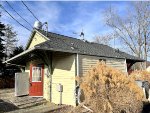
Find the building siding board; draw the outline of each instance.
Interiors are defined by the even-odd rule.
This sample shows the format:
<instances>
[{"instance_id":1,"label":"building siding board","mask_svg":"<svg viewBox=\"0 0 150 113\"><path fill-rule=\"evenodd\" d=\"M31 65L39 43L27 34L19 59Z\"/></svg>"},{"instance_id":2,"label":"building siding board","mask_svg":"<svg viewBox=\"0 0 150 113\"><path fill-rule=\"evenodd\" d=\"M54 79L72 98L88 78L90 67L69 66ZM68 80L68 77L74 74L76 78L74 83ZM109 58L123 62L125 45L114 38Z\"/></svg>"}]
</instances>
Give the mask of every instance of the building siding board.
<instances>
[{"instance_id":1,"label":"building siding board","mask_svg":"<svg viewBox=\"0 0 150 113\"><path fill-rule=\"evenodd\" d=\"M72 105L75 106L75 99L74 95L75 85L75 55L68 54L64 53L65 54L59 54L55 53L54 55L53 53L53 57L56 59L53 59L53 65L54 69L52 77L52 102L57 103L55 104L59 104L60 100L60 94L57 90L57 87L59 83L63 85L62 102L64 104Z\"/></svg>"},{"instance_id":2,"label":"building siding board","mask_svg":"<svg viewBox=\"0 0 150 113\"><path fill-rule=\"evenodd\" d=\"M52 76L52 102L59 104L60 100L60 94L57 90L57 86L60 82L63 86L62 101L63 104L73 105L74 106L76 105L75 100L74 94L75 88L75 71L76 73L75 66L75 55L67 53L53 53L53 63L52 67L54 68ZM79 75L83 75L93 66L100 60L98 59L106 59L106 64L113 67L121 70L124 72L126 72L125 61L124 59L120 59L106 58L91 56L83 55L79 55ZM50 100L50 77L48 76L47 75L48 70L46 65L44 65L44 83L43 88L44 92L43 96L46 100ZM30 73L29 68L30 70L30 64L38 63L42 63L41 62L40 60L34 60L36 61L28 62L27 62L25 71Z\"/></svg>"},{"instance_id":3,"label":"building siding board","mask_svg":"<svg viewBox=\"0 0 150 113\"><path fill-rule=\"evenodd\" d=\"M85 75L88 70L93 66L96 65L100 58L101 59L106 59L106 65L113 67L117 69L121 70L121 71L126 73L125 59L119 59L111 58L101 57L93 56L83 55L79 55L79 70L80 68L79 73L80 77L81 76Z\"/></svg>"},{"instance_id":4,"label":"building siding board","mask_svg":"<svg viewBox=\"0 0 150 113\"><path fill-rule=\"evenodd\" d=\"M122 71L122 72L126 73L125 59L121 60L123 59L110 59L106 61L106 64L109 66L111 66Z\"/></svg>"},{"instance_id":5,"label":"building siding board","mask_svg":"<svg viewBox=\"0 0 150 113\"><path fill-rule=\"evenodd\" d=\"M46 41L48 40L43 36L41 35L37 32L36 32L32 39L32 40L29 45L28 49L29 49L35 46L36 45Z\"/></svg>"},{"instance_id":6,"label":"building siding board","mask_svg":"<svg viewBox=\"0 0 150 113\"><path fill-rule=\"evenodd\" d=\"M62 99L62 103L75 106L75 99L74 95L75 87L75 71L76 73L75 66L75 55L72 55L68 53L54 53L53 56L53 67L54 69L52 77L52 102L59 104L60 97L60 93L55 89L57 89L57 85L60 83L64 86L63 88ZM115 68L119 69L124 72L126 72L125 61L125 59L121 59L107 58L94 56L84 55L79 55L79 75L83 75L93 66L100 60L98 59L106 59L106 64ZM48 100L50 100L50 77L47 76L47 70L48 70L46 65L44 65L44 83L43 88L44 92L43 97L47 99ZM47 39L39 34L37 33L36 33L33 38L29 46L29 48L31 48L40 43L47 41ZM30 63L32 62L28 62L26 68L26 72L31 72L29 71Z\"/></svg>"},{"instance_id":7,"label":"building siding board","mask_svg":"<svg viewBox=\"0 0 150 113\"><path fill-rule=\"evenodd\" d=\"M44 65L44 74L43 78L44 76L43 81L44 79L43 84L43 98L44 98L49 101L50 99L50 86L49 88L50 84L50 77L46 75L48 74L47 71L47 67L48 66ZM25 72L28 72L29 74L30 77L30 64L35 64L33 65L39 64L43 64L42 60L38 59L37 60L31 61L30 61L26 63Z\"/></svg>"},{"instance_id":8,"label":"building siding board","mask_svg":"<svg viewBox=\"0 0 150 113\"><path fill-rule=\"evenodd\" d=\"M43 89L44 93L43 96L46 100L50 101L50 76L47 65L44 65L44 82Z\"/></svg>"},{"instance_id":9,"label":"building siding board","mask_svg":"<svg viewBox=\"0 0 150 113\"><path fill-rule=\"evenodd\" d=\"M68 54L64 53L62 54L54 53L53 56L53 66L54 70L52 76L52 102L59 104L60 98L60 93L56 90L57 88L57 86L60 82L63 86L62 101L63 104L73 105L74 106L76 105L75 100L74 94L75 86L75 55ZM43 98L44 98L49 101L50 99L50 78L48 75L48 69L46 65L44 65L44 76L43 93ZM39 59L36 59L38 60L27 62L26 65L25 72L29 72L30 74L30 64L36 64L41 63L43 62Z\"/></svg>"}]
</instances>

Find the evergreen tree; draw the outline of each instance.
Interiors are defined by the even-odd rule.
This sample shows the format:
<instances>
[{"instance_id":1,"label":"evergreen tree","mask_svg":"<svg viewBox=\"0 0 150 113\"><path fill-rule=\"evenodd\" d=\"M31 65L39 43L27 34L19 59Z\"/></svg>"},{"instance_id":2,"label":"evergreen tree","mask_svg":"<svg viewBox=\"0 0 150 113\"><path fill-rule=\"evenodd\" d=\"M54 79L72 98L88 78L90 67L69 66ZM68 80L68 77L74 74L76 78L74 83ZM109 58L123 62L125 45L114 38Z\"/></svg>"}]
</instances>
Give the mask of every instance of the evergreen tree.
<instances>
[{"instance_id":1,"label":"evergreen tree","mask_svg":"<svg viewBox=\"0 0 150 113\"><path fill-rule=\"evenodd\" d=\"M10 58L15 56L16 55L17 55L22 52L24 51L23 46L18 46L20 47L16 47L13 52L14 53L10 54Z\"/></svg>"},{"instance_id":2,"label":"evergreen tree","mask_svg":"<svg viewBox=\"0 0 150 113\"><path fill-rule=\"evenodd\" d=\"M4 52L4 46L3 41L4 41L2 37L6 34L4 34L5 26L5 25L0 22L0 67L4 67L3 66L2 62L5 55Z\"/></svg>"},{"instance_id":3,"label":"evergreen tree","mask_svg":"<svg viewBox=\"0 0 150 113\"><path fill-rule=\"evenodd\" d=\"M6 25L6 27L4 39L5 53L8 59L10 55L10 53L11 55L14 50L16 46L16 42L18 41L16 35L17 37L17 33L14 31L12 26L10 25ZM5 59L6 61L6 58Z\"/></svg>"}]
</instances>

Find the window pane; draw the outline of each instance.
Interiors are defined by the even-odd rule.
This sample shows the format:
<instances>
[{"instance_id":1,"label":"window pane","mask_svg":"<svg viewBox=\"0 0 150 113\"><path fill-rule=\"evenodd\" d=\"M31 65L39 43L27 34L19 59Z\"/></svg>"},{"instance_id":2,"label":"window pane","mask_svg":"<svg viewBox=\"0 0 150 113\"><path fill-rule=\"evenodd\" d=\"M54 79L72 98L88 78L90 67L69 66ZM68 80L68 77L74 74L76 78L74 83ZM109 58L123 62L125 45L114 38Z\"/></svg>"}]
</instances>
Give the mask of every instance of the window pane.
<instances>
[{"instance_id":1,"label":"window pane","mask_svg":"<svg viewBox=\"0 0 150 113\"><path fill-rule=\"evenodd\" d=\"M33 67L32 70L32 81L41 81L41 73L42 75L41 70L42 70L41 67Z\"/></svg>"},{"instance_id":2,"label":"window pane","mask_svg":"<svg viewBox=\"0 0 150 113\"><path fill-rule=\"evenodd\" d=\"M99 62L102 62L106 64L106 59L99 59Z\"/></svg>"}]
</instances>

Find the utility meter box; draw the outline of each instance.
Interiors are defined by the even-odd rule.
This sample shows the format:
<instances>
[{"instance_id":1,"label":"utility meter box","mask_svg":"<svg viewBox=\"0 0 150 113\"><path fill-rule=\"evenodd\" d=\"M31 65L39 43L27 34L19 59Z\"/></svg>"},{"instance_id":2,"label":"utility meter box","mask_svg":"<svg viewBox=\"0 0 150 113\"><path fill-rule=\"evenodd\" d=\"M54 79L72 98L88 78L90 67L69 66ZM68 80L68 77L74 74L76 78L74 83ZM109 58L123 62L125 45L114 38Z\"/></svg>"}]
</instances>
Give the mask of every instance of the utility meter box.
<instances>
[{"instance_id":1,"label":"utility meter box","mask_svg":"<svg viewBox=\"0 0 150 113\"><path fill-rule=\"evenodd\" d=\"M57 86L57 91L59 92L63 92L63 85L59 84Z\"/></svg>"}]
</instances>

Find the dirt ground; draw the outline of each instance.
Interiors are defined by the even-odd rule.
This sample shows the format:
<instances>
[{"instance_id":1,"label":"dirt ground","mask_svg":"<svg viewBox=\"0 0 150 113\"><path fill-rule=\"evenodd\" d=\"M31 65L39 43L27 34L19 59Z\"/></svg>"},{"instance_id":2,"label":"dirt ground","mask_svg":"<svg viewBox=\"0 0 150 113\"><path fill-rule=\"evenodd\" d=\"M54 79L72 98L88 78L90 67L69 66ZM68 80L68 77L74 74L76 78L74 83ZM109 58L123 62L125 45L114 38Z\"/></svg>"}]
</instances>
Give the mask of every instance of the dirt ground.
<instances>
[{"instance_id":1,"label":"dirt ground","mask_svg":"<svg viewBox=\"0 0 150 113\"><path fill-rule=\"evenodd\" d=\"M32 103L34 102L28 103L30 102L25 101L26 103L27 104L22 104L20 105L26 108L21 108L21 109L17 106L10 101L13 97L14 99L14 89L0 89L0 113L5 113L3 112L12 113L33 113L31 112L40 113L66 113L70 112L73 108L72 106L64 105L62 105L60 106L49 102L47 103L36 105ZM141 113L150 113L150 103L145 103L143 108L143 112ZM20 102L21 101L25 100L23 99L22 98L27 98L25 97L21 97L21 100L19 97ZM32 100L29 97L30 101ZM28 107L26 107L24 106L28 106ZM29 106L27 105L31 105Z\"/></svg>"},{"instance_id":2,"label":"dirt ground","mask_svg":"<svg viewBox=\"0 0 150 113\"><path fill-rule=\"evenodd\" d=\"M65 106L67 107L63 107L56 110L54 110L48 113L68 113L70 111L72 111L70 110L74 108L71 106Z\"/></svg>"},{"instance_id":3,"label":"dirt ground","mask_svg":"<svg viewBox=\"0 0 150 113\"><path fill-rule=\"evenodd\" d=\"M41 98L26 96L19 97L15 97L14 94L14 89L10 89L6 88L8 89L0 89L0 113L5 113L3 112L12 113L66 113L72 108L71 106L63 105L57 105L53 103L47 102L45 99Z\"/></svg>"}]
</instances>

